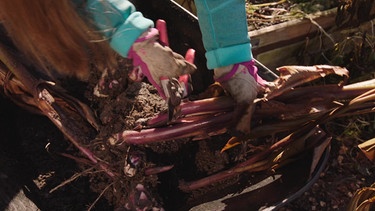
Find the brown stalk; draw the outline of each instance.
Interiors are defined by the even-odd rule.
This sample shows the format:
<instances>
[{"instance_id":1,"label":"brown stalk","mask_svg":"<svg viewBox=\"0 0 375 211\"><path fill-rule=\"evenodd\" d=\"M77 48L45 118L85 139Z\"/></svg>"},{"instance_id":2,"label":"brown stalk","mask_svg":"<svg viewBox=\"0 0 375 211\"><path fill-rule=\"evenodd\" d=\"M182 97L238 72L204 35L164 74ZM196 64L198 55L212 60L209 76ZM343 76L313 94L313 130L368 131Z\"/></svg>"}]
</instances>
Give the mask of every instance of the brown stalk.
<instances>
[{"instance_id":1,"label":"brown stalk","mask_svg":"<svg viewBox=\"0 0 375 211\"><path fill-rule=\"evenodd\" d=\"M327 110L323 111L309 120L298 129L294 132L287 136L283 139L277 142L271 146L266 150L259 153L251 157L247 160L228 170L225 170L220 172L195 181L189 182L181 182L179 186L181 190L186 191L196 190L196 189L207 186L239 174L247 170L252 169L255 164L261 160L266 158L271 153L278 150L284 146L304 140L312 134L317 125L324 123L330 120L339 116L343 115L352 109L364 103L367 103L375 100L375 89L366 87L367 88L362 89L362 94L346 103L337 103L337 106ZM290 89L290 85L285 86L282 82L279 87L283 88L276 91L277 94L273 95L271 91L270 99L276 97L280 94L289 89ZM349 87L352 88L359 88L354 86ZM268 129L273 132L275 131L269 128ZM252 133L256 132L253 128ZM342 73L341 70L339 70L340 74ZM299 83L298 81L293 84ZM299 78L298 76L295 78Z\"/></svg>"},{"instance_id":2,"label":"brown stalk","mask_svg":"<svg viewBox=\"0 0 375 211\"><path fill-rule=\"evenodd\" d=\"M6 96L18 106L32 113L36 114L43 115L39 108L35 105L35 102L33 96L28 92L20 81L16 78L14 76L2 62L0 62L0 86L3 86L3 90L2 90L5 96Z\"/></svg>"},{"instance_id":3,"label":"brown stalk","mask_svg":"<svg viewBox=\"0 0 375 211\"><path fill-rule=\"evenodd\" d=\"M314 132L314 128L318 125L326 122L332 119L349 111L351 107L366 102L375 100L375 89L366 92L350 101L350 102L323 114L319 115L315 120L309 122L301 128L277 142L271 146L266 150L259 153L251 157L247 160L228 170L226 170L192 182L182 182L179 186L181 190L186 191L190 191L212 184L236 175L252 168L255 163L261 160L266 158L270 153L275 151L293 142L303 141L307 138Z\"/></svg>"},{"instance_id":4,"label":"brown stalk","mask_svg":"<svg viewBox=\"0 0 375 211\"><path fill-rule=\"evenodd\" d=\"M318 98L328 99L332 99L338 101L346 100L351 99L365 92L375 88L375 78L370 80L364 81L352 84L341 86L334 84L322 85L318 85L306 87L297 87L292 90L288 92L285 92L281 95L275 98L277 101L287 102L291 103L295 101L303 101L310 98L320 99Z\"/></svg>"},{"instance_id":5,"label":"brown stalk","mask_svg":"<svg viewBox=\"0 0 375 211\"><path fill-rule=\"evenodd\" d=\"M27 90L34 99L32 103L41 110L42 113L50 119L71 142L83 154L92 162L104 170L108 175L113 176L115 175L110 169L108 165L99 159L87 148L80 144L80 142L87 143L91 140L90 139L97 133L90 123L90 122L94 123L94 117L90 116L90 109L76 99L67 96L68 101L64 101L64 97L59 98L52 95L50 90L53 90L49 82L37 79L23 65L17 61L11 53L11 50L4 45L0 43L0 60L15 76L23 85L25 90ZM52 93L58 93L53 91L52 91ZM78 115L83 114L84 116Z\"/></svg>"},{"instance_id":6,"label":"brown stalk","mask_svg":"<svg viewBox=\"0 0 375 211\"><path fill-rule=\"evenodd\" d=\"M275 143L265 150L256 154L252 156L247 160L243 162L238 164L234 167L209 176L195 181L189 182L180 182L179 188L184 191L190 191L198 189L212 184L237 175L254 167L259 167L254 165L254 164L264 159L273 152L281 149L286 146L292 142L302 141L309 137L317 131L311 129L310 126L305 126L299 130L287 136Z\"/></svg>"}]
</instances>

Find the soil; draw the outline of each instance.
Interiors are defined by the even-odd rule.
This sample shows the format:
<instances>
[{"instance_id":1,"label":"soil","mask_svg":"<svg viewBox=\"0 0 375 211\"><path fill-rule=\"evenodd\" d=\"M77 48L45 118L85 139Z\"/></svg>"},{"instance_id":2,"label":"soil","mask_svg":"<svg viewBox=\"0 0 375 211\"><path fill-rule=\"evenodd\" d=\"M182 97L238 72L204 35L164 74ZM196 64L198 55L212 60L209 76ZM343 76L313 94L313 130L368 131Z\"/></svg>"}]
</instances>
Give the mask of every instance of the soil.
<instances>
[{"instance_id":1,"label":"soil","mask_svg":"<svg viewBox=\"0 0 375 211\"><path fill-rule=\"evenodd\" d=\"M124 199L137 195L135 186L140 183L146 186L149 195L147 203L157 207L159 201L168 210L183 210L216 197L222 197L229 193L233 194L266 176L273 175L266 171L259 174L248 174L230 179L211 187L190 193L184 193L177 188L180 180L190 181L233 166L243 158L245 148L237 147L223 153L219 152L231 136L226 133L196 141L185 139L161 143L136 146L127 145L120 148L109 145L106 141L113 133L141 128L149 118L166 109L166 103L157 95L157 91L146 82L130 82L127 78L127 73L130 69L126 61L122 61L121 71L109 74L104 83L108 88L110 83L112 88L101 91L109 97L99 98L92 95L93 88L98 82L100 75L93 75L91 83L78 87L83 91L77 92L77 87L66 87L68 91L75 90L75 94L87 100L102 123L99 134L89 145L90 149L102 159L116 166L123 175L123 164L129 161L129 156L133 155L141 160L134 177L121 177L113 181L103 172L79 160L75 161L70 158L81 158L79 152L46 117L30 113L16 106L6 98L0 98L0 130L2 145L0 152L0 191L1 197L0 210L111 210L125 204ZM343 118L323 126L333 137L327 163L322 166L323 171L318 173L313 183L305 189L300 186L295 187L298 183L306 184L311 180L305 170L310 164L309 153L280 170L287 175L282 182L286 191L283 196L292 197L299 189L303 190L294 200L280 207L279 210L344 210L355 191L362 187L367 187L375 182L373 163L363 157L356 147L359 142L373 138L374 124L374 114L357 116L353 118ZM156 175L149 176L139 173L150 167L174 165L172 170ZM280 196L280 186L275 186L262 195L260 190L258 195L261 199L275 203L282 198L274 200L272 196ZM247 206L235 210L253 210ZM78 176L73 180L63 183L74 176ZM21 195L25 195L30 201L25 200ZM232 204L241 202L233 199ZM113 83L115 79L119 83Z\"/></svg>"}]
</instances>

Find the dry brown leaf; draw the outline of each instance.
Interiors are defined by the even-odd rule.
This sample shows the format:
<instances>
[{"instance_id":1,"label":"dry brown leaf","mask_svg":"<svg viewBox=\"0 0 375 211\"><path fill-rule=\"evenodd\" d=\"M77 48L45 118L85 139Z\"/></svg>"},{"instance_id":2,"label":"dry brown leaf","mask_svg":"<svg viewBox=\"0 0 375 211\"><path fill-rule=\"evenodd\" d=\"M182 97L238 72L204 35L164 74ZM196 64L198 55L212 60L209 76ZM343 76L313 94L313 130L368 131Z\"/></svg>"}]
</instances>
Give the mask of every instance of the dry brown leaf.
<instances>
[{"instance_id":1,"label":"dry brown leaf","mask_svg":"<svg viewBox=\"0 0 375 211\"><path fill-rule=\"evenodd\" d=\"M375 160L375 138L374 138L358 145L359 148L370 161L374 162Z\"/></svg>"},{"instance_id":2,"label":"dry brown leaf","mask_svg":"<svg viewBox=\"0 0 375 211\"><path fill-rule=\"evenodd\" d=\"M272 87L270 92L265 95L265 99L268 100L280 95L287 91L307 82L312 81L318 78L325 77L326 75L335 74L343 77L343 81L341 84L342 86L349 76L349 71L345 68L337 66L321 65L316 65L314 66L285 66L277 68L280 73L279 78L274 81L275 87Z\"/></svg>"}]
</instances>

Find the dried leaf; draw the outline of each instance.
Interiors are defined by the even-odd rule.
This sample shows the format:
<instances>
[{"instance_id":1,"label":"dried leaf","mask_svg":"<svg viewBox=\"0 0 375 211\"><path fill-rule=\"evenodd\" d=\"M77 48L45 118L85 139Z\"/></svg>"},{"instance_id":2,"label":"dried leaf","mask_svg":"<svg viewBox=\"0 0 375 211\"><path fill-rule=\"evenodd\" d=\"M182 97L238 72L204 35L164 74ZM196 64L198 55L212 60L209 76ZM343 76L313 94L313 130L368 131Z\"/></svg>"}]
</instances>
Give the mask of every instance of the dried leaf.
<instances>
[{"instance_id":1,"label":"dried leaf","mask_svg":"<svg viewBox=\"0 0 375 211\"><path fill-rule=\"evenodd\" d=\"M275 86L270 92L266 94L265 98L268 100L280 95L287 91L292 89L297 86L305 83L325 76L331 74L335 74L343 77L345 83L350 74L347 69L342 67L325 65L316 65L314 66L285 66L277 68L280 73L280 77L274 81Z\"/></svg>"},{"instance_id":2,"label":"dried leaf","mask_svg":"<svg viewBox=\"0 0 375 211\"><path fill-rule=\"evenodd\" d=\"M366 211L371 210L371 206L374 204L375 200L375 183L368 187L362 188L357 190L354 195L351 199L347 207L347 210L350 211L354 210L359 211Z\"/></svg>"},{"instance_id":3,"label":"dried leaf","mask_svg":"<svg viewBox=\"0 0 375 211\"><path fill-rule=\"evenodd\" d=\"M312 175L318 165L319 162L323 154L329 145L332 139L332 137L327 137L322 143L314 148L312 164L311 165L310 171L310 175Z\"/></svg>"},{"instance_id":4,"label":"dried leaf","mask_svg":"<svg viewBox=\"0 0 375 211\"><path fill-rule=\"evenodd\" d=\"M375 138L374 138L358 145L359 148L370 161L374 162L375 160Z\"/></svg>"},{"instance_id":5,"label":"dried leaf","mask_svg":"<svg viewBox=\"0 0 375 211\"><path fill-rule=\"evenodd\" d=\"M239 138L234 136L235 137L231 137L226 144L221 150L221 154L222 153L227 150L233 148L233 147L238 145L242 143L240 142L243 141Z\"/></svg>"}]
</instances>

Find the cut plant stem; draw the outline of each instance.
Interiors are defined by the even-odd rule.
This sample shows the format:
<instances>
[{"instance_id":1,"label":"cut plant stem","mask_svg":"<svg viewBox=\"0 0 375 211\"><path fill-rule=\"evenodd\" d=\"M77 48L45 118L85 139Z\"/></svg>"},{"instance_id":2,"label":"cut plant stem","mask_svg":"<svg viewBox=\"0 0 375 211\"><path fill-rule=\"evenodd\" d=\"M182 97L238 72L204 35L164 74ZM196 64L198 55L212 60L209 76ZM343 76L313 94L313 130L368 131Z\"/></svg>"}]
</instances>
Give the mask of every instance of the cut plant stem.
<instances>
[{"instance_id":1,"label":"cut plant stem","mask_svg":"<svg viewBox=\"0 0 375 211\"><path fill-rule=\"evenodd\" d=\"M234 106L234 102L232 98L226 96L224 97L209 98L200 100L184 102L181 105L181 115L183 116L196 115L194 116L205 114L212 113L210 114L222 112L229 111L233 110ZM160 113L153 118L149 120L147 124L150 126L165 125L167 124L168 117L168 113Z\"/></svg>"},{"instance_id":2,"label":"cut plant stem","mask_svg":"<svg viewBox=\"0 0 375 211\"><path fill-rule=\"evenodd\" d=\"M168 166L152 167L145 169L145 175L152 175L157 174L171 170L174 166L175 165L170 165Z\"/></svg>"},{"instance_id":3,"label":"cut plant stem","mask_svg":"<svg viewBox=\"0 0 375 211\"><path fill-rule=\"evenodd\" d=\"M212 116L204 116L200 119L196 121L182 124L178 124L166 127L161 128L157 128L147 129L139 131L127 130L117 134L113 135L109 140L109 144L120 146L124 144L147 144L165 141L175 140L207 134L212 132L221 130L229 126L233 116L232 111L227 113L219 114Z\"/></svg>"}]
</instances>

